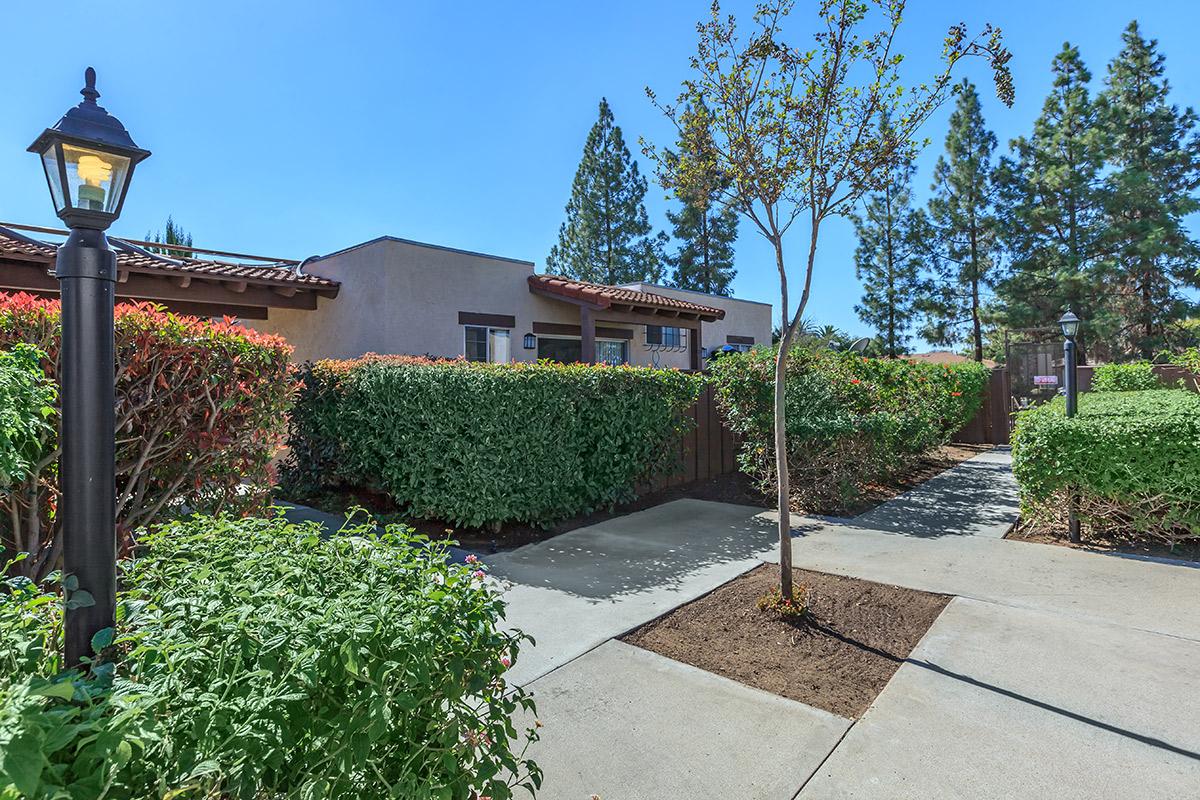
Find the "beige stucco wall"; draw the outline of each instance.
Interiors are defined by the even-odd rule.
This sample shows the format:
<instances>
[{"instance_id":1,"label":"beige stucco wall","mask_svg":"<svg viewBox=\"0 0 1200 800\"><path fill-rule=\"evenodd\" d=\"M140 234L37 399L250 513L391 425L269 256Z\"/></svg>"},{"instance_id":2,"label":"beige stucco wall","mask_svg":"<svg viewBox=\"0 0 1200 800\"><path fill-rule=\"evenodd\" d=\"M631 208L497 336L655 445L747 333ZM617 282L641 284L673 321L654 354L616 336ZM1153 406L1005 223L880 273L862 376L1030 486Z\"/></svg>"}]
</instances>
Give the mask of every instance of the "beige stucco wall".
<instances>
[{"instance_id":1,"label":"beige stucco wall","mask_svg":"<svg viewBox=\"0 0 1200 800\"><path fill-rule=\"evenodd\" d=\"M727 344L727 336L753 337L755 345L770 344L773 322L771 305L762 303L643 283L626 284L626 286L636 290L670 297L724 310L726 314L722 320L703 323L701 333L701 345L711 353ZM687 354L661 353L660 366L687 368ZM644 342L644 328L635 334Z\"/></svg>"},{"instance_id":2,"label":"beige stucco wall","mask_svg":"<svg viewBox=\"0 0 1200 800\"><path fill-rule=\"evenodd\" d=\"M271 308L265 321L246 321L246 325L283 336L295 347L295 361L356 357L368 352L453 357L464 355L464 327L458 323L459 311L516 316L510 336L510 353L513 360L536 360L536 350L524 350L521 339L539 322L579 325L578 307L530 293L526 279L535 268L529 263L393 239L382 239L312 262L304 268L307 273L336 279L342 284L337 299L321 299L316 311ZM646 285L645 290L726 309L726 319L703 325L702 346L714 349L724 346L726 334L755 337L756 342L770 342L771 306ZM596 313L597 325L633 330L628 350L630 364L643 365L655 364L655 354L645 346L645 326L606 322L603 311ZM689 353L660 352L658 366L689 368Z\"/></svg>"}]
</instances>

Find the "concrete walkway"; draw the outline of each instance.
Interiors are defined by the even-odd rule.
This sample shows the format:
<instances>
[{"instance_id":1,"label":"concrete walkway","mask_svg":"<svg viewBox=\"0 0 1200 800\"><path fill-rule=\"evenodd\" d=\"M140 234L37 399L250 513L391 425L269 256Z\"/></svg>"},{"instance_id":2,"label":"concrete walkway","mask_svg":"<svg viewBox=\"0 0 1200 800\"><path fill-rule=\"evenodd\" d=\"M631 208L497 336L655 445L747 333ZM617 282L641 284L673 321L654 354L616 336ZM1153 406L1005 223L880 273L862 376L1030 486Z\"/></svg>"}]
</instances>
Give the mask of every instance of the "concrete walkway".
<instances>
[{"instance_id":1,"label":"concrete walkway","mask_svg":"<svg viewBox=\"0 0 1200 800\"><path fill-rule=\"evenodd\" d=\"M1183 798L1200 794L1200 569L1001 539L1018 511L1006 452L992 450L853 520L794 519L793 555L796 566L957 595L864 716L855 722L761 692L611 639L713 589L763 561L778 561L773 514L754 508L683 499L490 558L493 574L507 584L508 622L537 638L537 646L522 652L511 676L537 699L542 738L531 753L546 772L542 800L670 798L1041 798Z\"/></svg>"}]
</instances>

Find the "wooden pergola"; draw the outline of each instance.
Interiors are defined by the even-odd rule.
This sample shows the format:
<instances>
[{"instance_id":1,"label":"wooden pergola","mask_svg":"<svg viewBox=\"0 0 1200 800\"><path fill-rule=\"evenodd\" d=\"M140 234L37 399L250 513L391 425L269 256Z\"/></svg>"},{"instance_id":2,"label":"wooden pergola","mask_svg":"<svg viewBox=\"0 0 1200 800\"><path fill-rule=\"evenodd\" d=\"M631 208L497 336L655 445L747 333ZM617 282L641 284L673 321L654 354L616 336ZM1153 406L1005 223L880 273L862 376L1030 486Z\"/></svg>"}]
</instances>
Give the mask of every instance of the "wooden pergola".
<instances>
[{"instance_id":1,"label":"wooden pergola","mask_svg":"<svg viewBox=\"0 0 1200 800\"><path fill-rule=\"evenodd\" d=\"M192 247L181 247L110 237L110 242L118 254L117 300L153 301L175 312L208 317L232 316L244 319L266 319L270 307L317 310L319 297L335 298L341 285L334 280L303 274L301 262ZM56 245L27 235L31 233L65 236L67 232L48 228L0 223L0 291L29 293L41 296L57 296L58 282L54 275ZM198 253L230 259L197 258ZM171 254L150 251L150 247L166 250Z\"/></svg>"},{"instance_id":2,"label":"wooden pergola","mask_svg":"<svg viewBox=\"0 0 1200 800\"><path fill-rule=\"evenodd\" d=\"M700 348L702 323L722 319L725 315L724 310L665 296L622 287L591 283L553 275L534 274L528 277L530 292L573 305L579 309L579 331L582 359L588 363L595 362L595 342L598 325L614 324L655 325L683 328L689 331L688 342L691 369L698 371L702 368Z\"/></svg>"}]
</instances>

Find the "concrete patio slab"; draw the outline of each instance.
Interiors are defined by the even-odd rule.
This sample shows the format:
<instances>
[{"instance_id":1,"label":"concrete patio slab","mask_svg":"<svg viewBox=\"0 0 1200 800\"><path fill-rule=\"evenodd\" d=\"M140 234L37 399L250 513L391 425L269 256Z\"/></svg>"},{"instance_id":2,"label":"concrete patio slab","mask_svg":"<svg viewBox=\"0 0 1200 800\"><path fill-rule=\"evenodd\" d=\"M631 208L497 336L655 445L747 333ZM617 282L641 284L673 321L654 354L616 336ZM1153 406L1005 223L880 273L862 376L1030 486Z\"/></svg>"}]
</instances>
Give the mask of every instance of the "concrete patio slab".
<instances>
[{"instance_id":1,"label":"concrete patio slab","mask_svg":"<svg viewBox=\"0 0 1200 800\"><path fill-rule=\"evenodd\" d=\"M533 636L537 645L523 649L509 676L510 683L524 685L598 645L703 594L754 567L777 549L774 529L759 508L685 499L580 529L486 559L492 576L506 584L506 625Z\"/></svg>"},{"instance_id":2,"label":"concrete patio slab","mask_svg":"<svg viewBox=\"0 0 1200 800\"><path fill-rule=\"evenodd\" d=\"M800 800L831 798L987 798L1051 797L1065 799L1191 797L1200 785L1200 695L1194 689L1200 679L1200 643L1061 615L957 598L953 600L866 714L853 728L799 795Z\"/></svg>"},{"instance_id":3,"label":"concrete patio slab","mask_svg":"<svg viewBox=\"0 0 1200 800\"><path fill-rule=\"evenodd\" d=\"M809 706L772 695L614 640L531 684L538 707L542 739L529 752L546 774L539 800L585 800L595 794L606 800L663 800L667 798L734 798L746 800L791 798L838 742L851 721Z\"/></svg>"},{"instance_id":4,"label":"concrete patio slab","mask_svg":"<svg viewBox=\"0 0 1200 800\"><path fill-rule=\"evenodd\" d=\"M857 517L847 523L864 529L894 532L917 537L933 537L970 535L1002 538L1017 520L1019 513L1016 483L1011 471L1011 452L1006 448L998 448L980 454L945 471L937 476Z\"/></svg>"},{"instance_id":5,"label":"concrete patio slab","mask_svg":"<svg viewBox=\"0 0 1200 800\"><path fill-rule=\"evenodd\" d=\"M1140 629L1200 640L1200 614L1195 613L1200 592L1200 567L1135 560L1050 545L975 536L919 538L796 517L792 520L797 533L792 542L794 566L935 592L958 595L1013 606L1045 610L1074 617L1092 618ZM767 522L775 518L773 511L762 515Z\"/></svg>"}]
</instances>

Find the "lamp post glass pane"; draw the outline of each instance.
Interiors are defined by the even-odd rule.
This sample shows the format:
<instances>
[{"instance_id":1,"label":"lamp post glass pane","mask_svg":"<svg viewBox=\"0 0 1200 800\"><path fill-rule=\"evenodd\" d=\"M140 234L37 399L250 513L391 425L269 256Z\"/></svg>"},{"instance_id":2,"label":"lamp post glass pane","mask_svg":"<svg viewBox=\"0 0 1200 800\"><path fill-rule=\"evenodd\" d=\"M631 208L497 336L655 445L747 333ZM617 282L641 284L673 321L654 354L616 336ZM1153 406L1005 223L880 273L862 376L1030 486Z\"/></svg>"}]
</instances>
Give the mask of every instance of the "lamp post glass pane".
<instances>
[{"instance_id":1,"label":"lamp post glass pane","mask_svg":"<svg viewBox=\"0 0 1200 800\"><path fill-rule=\"evenodd\" d=\"M60 177L57 146L52 143L42 154L42 159L55 208L56 213L62 211L64 207L63 192Z\"/></svg>"},{"instance_id":2,"label":"lamp post glass pane","mask_svg":"<svg viewBox=\"0 0 1200 800\"><path fill-rule=\"evenodd\" d=\"M115 214L130 167L130 158L64 142L61 146L66 167L67 193L70 204L76 208ZM51 180L52 186L58 181Z\"/></svg>"}]
</instances>

